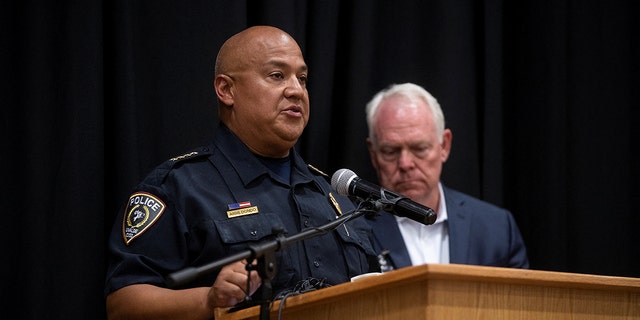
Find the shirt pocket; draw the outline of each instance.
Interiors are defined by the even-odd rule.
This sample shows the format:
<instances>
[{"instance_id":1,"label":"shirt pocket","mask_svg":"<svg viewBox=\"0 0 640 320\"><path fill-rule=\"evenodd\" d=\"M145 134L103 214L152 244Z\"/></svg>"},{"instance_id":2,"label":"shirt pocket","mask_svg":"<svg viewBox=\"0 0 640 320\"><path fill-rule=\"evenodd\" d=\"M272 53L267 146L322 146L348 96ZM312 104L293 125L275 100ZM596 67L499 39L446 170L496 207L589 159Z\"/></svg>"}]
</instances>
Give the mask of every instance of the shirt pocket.
<instances>
[{"instance_id":1,"label":"shirt pocket","mask_svg":"<svg viewBox=\"0 0 640 320\"><path fill-rule=\"evenodd\" d=\"M216 221L215 226L223 244L231 246L258 241L271 237L275 237L274 230L279 228L283 229L284 225L278 215L266 213L263 213L254 215L239 217L220 221Z\"/></svg>"},{"instance_id":2,"label":"shirt pocket","mask_svg":"<svg viewBox=\"0 0 640 320\"><path fill-rule=\"evenodd\" d=\"M275 241L277 234L274 234L274 229L283 229L284 225L281 219L277 214L271 213L260 213L259 215L245 216L216 222L215 227L219 235L221 242L228 254L238 253L249 249L249 246L253 244L268 243L272 240ZM297 267L302 258L297 255L297 251L291 247L287 247L275 252L276 266L278 271L273 280L273 284L275 288L294 286L299 277L299 271Z\"/></svg>"}]
</instances>

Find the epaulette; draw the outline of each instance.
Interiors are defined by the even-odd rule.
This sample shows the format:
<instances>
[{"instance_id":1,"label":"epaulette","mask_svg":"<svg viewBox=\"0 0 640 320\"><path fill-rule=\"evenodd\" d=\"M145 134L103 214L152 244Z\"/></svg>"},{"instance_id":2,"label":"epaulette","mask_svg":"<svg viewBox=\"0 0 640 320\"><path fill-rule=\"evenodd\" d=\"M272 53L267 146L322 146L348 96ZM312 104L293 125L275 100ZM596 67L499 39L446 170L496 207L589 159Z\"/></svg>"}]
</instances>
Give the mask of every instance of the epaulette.
<instances>
[{"instance_id":1,"label":"epaulette","mask_svg":"<svg viewBox=\"0 0 640 320\"><path fill-rule=\"evenodd\" d=\"M319 169L310 164L307 164L308 167L311 171L324 176L328 178L329 176L325 173Z\"/></svg>"},{"instance_id":2,"label":"epaulette","mask_svg":"<svg viewBox=\"0 0 640 320\"><path fill-rule=\"evenodd\" d=\"M210 149L207 147L201 147L194 149L186 153L169 159L168 161L173 162L180 162L186 160L195 158L206 155L210 155L211 153Z\"/></svg>"},{"instance_id":3,"label":"epaulette","mask_svg":"<svg viewBox=\"0 0 640 320\"><path fill-rule=\"evenodd\" d=\"M147 178L147 182L152 183L159 183L166 178L169 172L174 169L177 165L181 164L201 158L210 156L212 152L210 148L206 146L202 146L191 150L183 154L169 159L155 168L155 169Z\"/></svg>"},{"instance_id":4,"label":"epaulette","mask_svg":"<svg viewBox=\"0 0 640 320\"><path fill-rule=\"evenodd\" d=\"M175 163L204 156L206 156L211 155L211 151L209 147L205 146L201 146L201 147L196 148L189 151L181 155L168 159L169 162L173 162Z\"/></svg>"},{"instance_id":5,"label":"epaulette","mask_svg":"<svg viewBox=\"0 0 640 320\"><path fill-rule=\"evenodd\" d=\"M176 165L181 163L190 161L198 158L211 156L212 152L210 148L206 146L202 146L193 149L181 155L176 156L169 159L159 166L159 169L168 171L175 167Z\"/></svg>"}]
</instances>

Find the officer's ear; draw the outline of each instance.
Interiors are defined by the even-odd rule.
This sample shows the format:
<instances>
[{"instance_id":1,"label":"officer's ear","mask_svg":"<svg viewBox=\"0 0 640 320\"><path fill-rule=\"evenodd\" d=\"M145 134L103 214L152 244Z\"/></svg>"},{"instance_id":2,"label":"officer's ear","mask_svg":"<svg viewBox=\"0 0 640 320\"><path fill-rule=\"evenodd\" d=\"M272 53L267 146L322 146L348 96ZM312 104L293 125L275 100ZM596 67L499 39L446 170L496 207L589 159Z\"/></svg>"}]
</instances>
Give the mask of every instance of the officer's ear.
<instances>
[{"instance_id":1,"label":"officer's ear","mask_svg":"<svg viewBox=\"0 0 640 320\"><path fill-rule=\"evenodd\" d=\"M233 82L233 78L225 74L220 74L215 77L214 82L214 88L219 101L228 106L233 106L234 102Z\"/></svg>"}]
</instances>

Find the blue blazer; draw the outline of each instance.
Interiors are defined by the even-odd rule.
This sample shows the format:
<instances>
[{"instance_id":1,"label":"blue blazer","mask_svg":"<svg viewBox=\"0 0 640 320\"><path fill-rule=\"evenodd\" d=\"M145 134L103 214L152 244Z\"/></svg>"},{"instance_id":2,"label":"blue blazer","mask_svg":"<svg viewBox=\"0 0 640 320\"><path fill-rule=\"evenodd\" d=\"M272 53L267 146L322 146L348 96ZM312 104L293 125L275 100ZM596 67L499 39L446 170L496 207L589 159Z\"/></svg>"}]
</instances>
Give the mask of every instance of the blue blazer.
<instances>
[{"instance_id":1,"label":"blue blazer","mask_svg":"<svg viewBox=\"0 0 640 320\"><path fill-rule=\"evenodd\" d=\"M444 197L446 202L448 217L450 263L504 267L529 268L529 263L524 242L516 223L510 211L481 200L443 186ZM412 265L411 260L395 218L391 213L381 212L375 217L367 220L372 225L375 242L374 248L378 254L388 249L387 262L396 269Z\"/></svg>"}]
</instances>

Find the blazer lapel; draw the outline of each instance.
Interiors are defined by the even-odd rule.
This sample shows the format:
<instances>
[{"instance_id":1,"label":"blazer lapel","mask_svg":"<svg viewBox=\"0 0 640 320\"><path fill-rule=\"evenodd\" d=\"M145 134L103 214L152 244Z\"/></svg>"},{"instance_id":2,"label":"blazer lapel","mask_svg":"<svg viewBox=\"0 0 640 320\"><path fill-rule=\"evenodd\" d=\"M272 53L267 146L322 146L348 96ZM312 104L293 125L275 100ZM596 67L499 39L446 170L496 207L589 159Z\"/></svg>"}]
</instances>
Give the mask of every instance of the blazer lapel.
<instances>
[{"instance_id":1,"label":"blazer lapel","mask_svg":"<svg viewBox=\"0 0 640 320\"><path fill-rule=\"evenodd\" d=\"M449 237L449 245L450 263L459 264L469 264L467 248L469 248L469 233L471 225L465 206L465 202L456 196L455 192L452 192L443 186L444 195L447 208Z\"/></svg>"}]
</instances>

